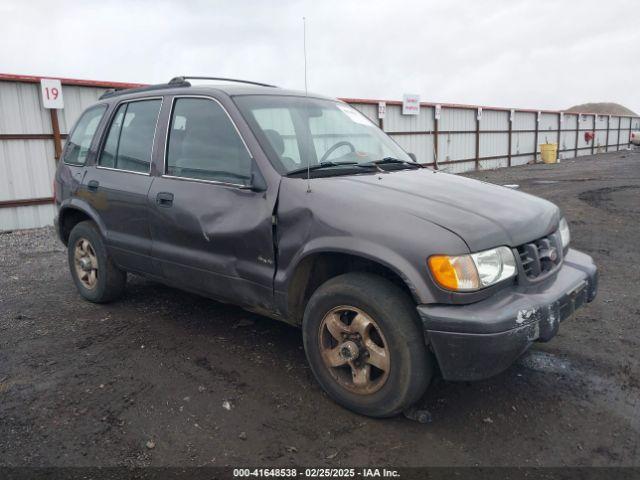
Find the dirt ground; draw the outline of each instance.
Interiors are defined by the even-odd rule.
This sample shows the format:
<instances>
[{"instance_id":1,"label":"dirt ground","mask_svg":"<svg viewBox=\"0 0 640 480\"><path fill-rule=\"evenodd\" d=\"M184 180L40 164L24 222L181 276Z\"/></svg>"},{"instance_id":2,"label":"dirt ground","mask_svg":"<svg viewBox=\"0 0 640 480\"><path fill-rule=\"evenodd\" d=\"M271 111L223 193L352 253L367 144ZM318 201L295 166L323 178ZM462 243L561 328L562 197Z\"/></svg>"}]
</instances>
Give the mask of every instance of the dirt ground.
<instances>
[{"instance_id":1,"label":"dirt ground","mask_svg":"<svg viewBox=\"0 0 640 480\"><path fill-rule=\"evenodd\" d=\"M469 176L499 184L519 184L521 189L558 203L570 221L573 246L591 254L600 268L600 291L596 300L562 325L558 336L548 344L538 344L509 370L490 380L474 383L450 383L436 379L421 404L432 412L433 422L423 425L403 417L375 420L355 415L331 402L317 386L306 364L299 330L266 318L131 276L125 298L109 305L95 305L81 300L70 278L63 248L50 229L0 234L0 466L117 466L288 465L335 466L358 465L397 466L451 465L586 466L640 466L640 153L621 152L569 160L553 166L535 165L476 173Z\"/></svg>"}]
</instances>

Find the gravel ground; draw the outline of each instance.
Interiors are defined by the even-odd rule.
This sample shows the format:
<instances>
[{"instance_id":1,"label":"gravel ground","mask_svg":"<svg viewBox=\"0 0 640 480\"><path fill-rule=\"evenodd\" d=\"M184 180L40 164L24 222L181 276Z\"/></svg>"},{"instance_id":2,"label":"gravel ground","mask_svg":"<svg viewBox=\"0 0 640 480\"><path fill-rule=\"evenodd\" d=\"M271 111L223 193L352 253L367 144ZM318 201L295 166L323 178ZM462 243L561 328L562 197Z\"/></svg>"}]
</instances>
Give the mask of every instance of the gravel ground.
<instances>
[{"instance_id":1,"label":"gravel ground","mask_svg":"<svg viewBox=\"0 0 640 480\"><path fill-rule=\"evenodd\" d=\"M263 317L131 276L125 298L109 305L95 305L80 299L69 276L64 250L50 228L0 234L0 466L90 466L313 465L318 466L379 465L408 466L441 465L601 466L640 465L640 347L638 292L640 281L640 154L623 152L567 161L555 166L535 165L477 173L468 176L500 184L519 184L521 189L558 203L570 220L574 247L592 254L601 270L601 285L598 299L562 325L559 335L550 343L537 345L509 370L492 379L474 383L451 383L436 379L421 404L434 415L431 424L420 424L402 417L377 421L353 414L331 402L318 388L305 362L299 330Z\"/></svg>"}]
</instances>

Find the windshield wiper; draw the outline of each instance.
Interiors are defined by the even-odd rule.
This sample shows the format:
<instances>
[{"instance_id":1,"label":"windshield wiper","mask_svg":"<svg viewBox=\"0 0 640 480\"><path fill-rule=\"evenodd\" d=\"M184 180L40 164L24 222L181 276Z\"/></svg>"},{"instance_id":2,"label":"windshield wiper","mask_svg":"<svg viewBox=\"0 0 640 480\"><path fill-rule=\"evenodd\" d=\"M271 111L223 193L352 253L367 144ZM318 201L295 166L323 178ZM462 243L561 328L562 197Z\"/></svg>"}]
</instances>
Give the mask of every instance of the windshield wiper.
<instances>
[{"instance_id":1,"label":"windshield wiper","mask_svg":"<svg viewBox=\"0 0 640 480\"><path fill-rule=\"evenodd\" d=\"M412 168L424 168L420 163L414 162L405 161L392 157L384 157L383 159L362 163L361 162L360 166L370 166L387 165L396 164L401 165L405 165Z\"/></svg>"},{"instance_id":2,"label":"windshield wiper","mask_svg":"<svg viewBox=\"0 0 640 480\"><path fill-rule=\"evenodd\" d=\"M344 166L360 167L367 168L375 168L375 165L361 164L357 162L353 161L337 162L328 161L318 164L309 166L296 169L290 171L285 175L291 176L309 171L313 171L328 168Z\"/></svg>"}]
</instances>

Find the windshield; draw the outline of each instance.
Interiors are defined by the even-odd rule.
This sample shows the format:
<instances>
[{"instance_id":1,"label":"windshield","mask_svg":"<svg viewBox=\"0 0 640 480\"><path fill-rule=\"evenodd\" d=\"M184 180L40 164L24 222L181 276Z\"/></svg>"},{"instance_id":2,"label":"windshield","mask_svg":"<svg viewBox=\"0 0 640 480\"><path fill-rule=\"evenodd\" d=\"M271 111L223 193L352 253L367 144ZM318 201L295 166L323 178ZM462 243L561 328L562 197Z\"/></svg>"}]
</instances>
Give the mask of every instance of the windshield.
<instances>
[{"instance_id":1,"label":"windshield","mask_svg":"<svg viewBox=\"0 0 640 480\"><path fill-rule=\"evenodd\" d=\"M247 121L274 163L280 165L287 173L310 167L325 165L333 167L348 165L365 164L391 158L404 162L414 161L392 140L363 115L352 107L342 102L303 97L264 95L235 96L235 101Z\"/></svg>"}]
</instances>

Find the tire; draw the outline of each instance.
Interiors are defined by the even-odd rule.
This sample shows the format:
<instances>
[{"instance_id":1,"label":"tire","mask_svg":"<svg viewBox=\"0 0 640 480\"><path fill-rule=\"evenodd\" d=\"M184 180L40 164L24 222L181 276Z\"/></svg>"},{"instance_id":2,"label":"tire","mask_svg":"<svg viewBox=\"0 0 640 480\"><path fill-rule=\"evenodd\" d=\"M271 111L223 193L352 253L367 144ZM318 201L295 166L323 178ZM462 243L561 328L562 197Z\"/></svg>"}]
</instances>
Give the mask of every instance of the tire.
<instances>
[{"instance_id":1,"label":"tire","mask_svg":"<svg viewBox=\"0 0 640 480\"><path fill-rule=\"evenodd\" d=\"M308 361L317 381L332 399L341 405L357 413L373 417L386 417L393 416L413 405L424 393L432 377L433 365L427 349L417 313L412 299L396 285L377 275L356 272L344 274L329 280L316 290L307 304L303 319L303 342ZM328 329L341 331L342 343ZM346 365L330 366L341 362L349 358Z\"/></svg>"},{"instance_id":2,"label":"tire","mask_svg":"<svg viewBox=\"0 0 640 480\"><path fill-rule=\"evenodd\" d=\"M85 299L95 303L106 303L116 299L122 295L125 287L127 274L116 266L108 254L101 235L93 221L84 221L77 224L70 233L68 241L68 261L71 275L79 292Z\"/></svg>"}]
</instances>

